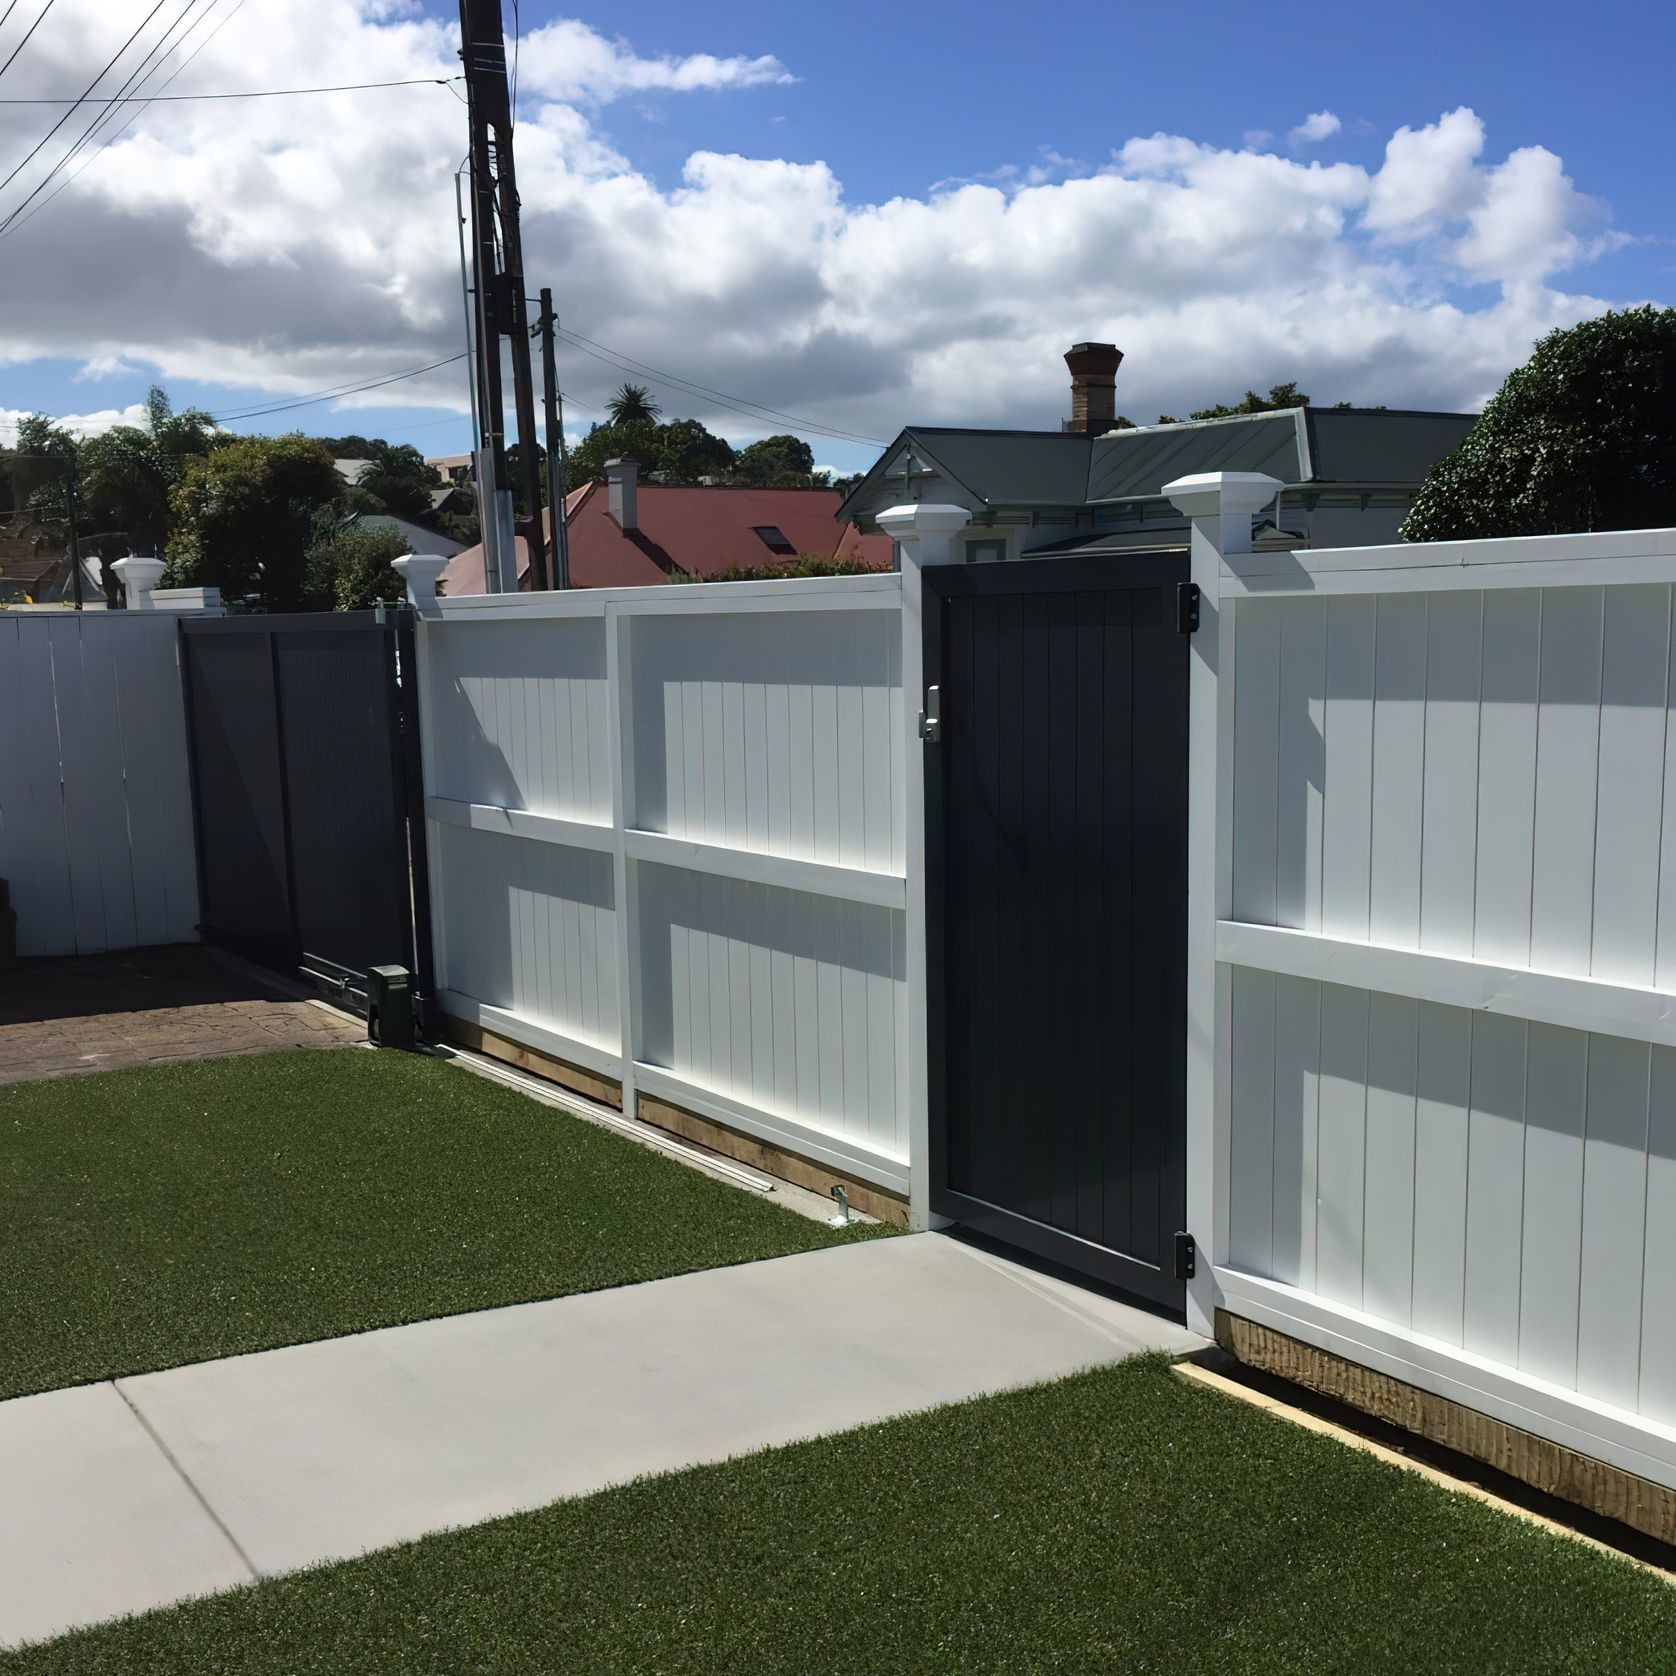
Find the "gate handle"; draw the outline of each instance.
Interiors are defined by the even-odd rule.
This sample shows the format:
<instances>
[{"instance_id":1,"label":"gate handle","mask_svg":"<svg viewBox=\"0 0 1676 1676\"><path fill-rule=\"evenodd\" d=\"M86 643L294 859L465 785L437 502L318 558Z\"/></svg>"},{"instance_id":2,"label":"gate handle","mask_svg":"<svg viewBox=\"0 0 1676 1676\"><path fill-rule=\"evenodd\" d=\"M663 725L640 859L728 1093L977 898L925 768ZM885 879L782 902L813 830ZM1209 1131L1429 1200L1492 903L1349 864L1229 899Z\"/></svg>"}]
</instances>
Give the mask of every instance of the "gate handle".
<instances>
[{"instance_id":1,"label":"gate handle","mask_svg":"<svg viewBox=\"0 0 1676 1676\"><path fill-rule=\"evenodd\" d=\"M941 734L940 689L939 685L930 685L926 693L926 706L919 716L919 737L928 744L939 743Z\"/></svg>"}]
</instances>

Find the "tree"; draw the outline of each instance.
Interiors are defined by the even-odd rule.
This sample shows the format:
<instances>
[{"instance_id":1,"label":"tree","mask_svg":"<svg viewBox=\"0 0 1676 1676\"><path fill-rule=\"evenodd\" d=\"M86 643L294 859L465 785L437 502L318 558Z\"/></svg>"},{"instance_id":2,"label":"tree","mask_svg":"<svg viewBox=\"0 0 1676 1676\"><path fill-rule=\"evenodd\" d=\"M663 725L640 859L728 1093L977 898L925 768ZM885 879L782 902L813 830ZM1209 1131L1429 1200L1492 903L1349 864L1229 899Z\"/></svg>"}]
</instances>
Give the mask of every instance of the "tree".
<instances>
[{"instance_id":1,"label":"tree","mask_svg":"<svg viewBox=\"0 0 1676 1676\"><path fill-rule=\"evenodd\" d=\"M733 468L735 457L733 449L725 439L711 433L701 422L694 419L680 419L656 427L656 455L652 465L660 482L675 484L693 484L706 477L725 477Z\"/></svg>"},{"instance_id":2,"label":"tree","mask_svg":"<svg viewBox=\"0 0 1676 1676\"><path fill-rule=\"evenodd\" d=\"M1539 341L1528 361L1509 375L1460 446L1435 464L1418 492L1400 533L1406 540L1444 540L1676 525L1676 309L1641 306L1554 331Z\"/></svg>"},{"instance_id":3,"label":"tree","mask_svg":"<svg viewBox=\"0 0 1676 1676\"><path fill-rule=\"evenodd\" d=\"M176 414L164 390L154 385L148 394L146 420L142 426L116 426L82 443L78 461L78 493L87 529L123 534L134 551L158 553L166 546L170 524L169 496L188 459L207 454L220 439L213 419L203 410L188 409Z\"/></svg>"},{"instance_id":4,"label":"tree","mask_svg":"<svg viewBox=\"0 0 1676 1676\"><path fill-rule=\"evenodd\" d=\"M793 435L781 434L763 438L740 451L735 460L735 475L738 481L755 486L772 487L807 486L811 480L814 463L812 449L808 443Z\"/></svg>"},{"instance_id":5,"label":"tree","mask_svg":"<svg viewBox=\"0 0 1676 1676\"><path fill-rule=\"evenodd\" d=\"M46 521L62 520L65 513L64 480L77 461L79 446L76 437L42 413L30 413L20 418L15 444L0 459L4 466L14 510L27 511Z\"/></svg>"},{"instance_id":6,"label":"tree","mask_svg":"<svg viewBox=\"0 0 1676 1676\"><path fill-rule=\"evenodd\" d=\"M412 550L400 532L388 526L367 527L354 520L341 521L333 509L320 509L313 522L313 538L307 555L306 602L315 609L362 610L383 601L399 602L404 596L404 585L391 563Z\"/></svg>"},{"instance_id":7,"label":"tree","mask_svg":"<svg viewBox=\"0 0 1676 1676\"><path fill-rule=\"evenodd\" d=\"M355 486L380 503L366 510L381 510L406 519L428 520L431 512L431 492L442 485L441 476L412 445L393 445L380 441L373 444L368 463L357 476Z\"/></svg>"},{"instance_id":8,"label":"tree","mask_svg":"<svg viewBox=\"0 0 1676 1676\"><path fill-rule=\"evenodd\" d=\"M657 420L661 411L645 386L625 382L615 393L607 405L608 421L614 425L650 424Z\"/></svg>"},{"instance_id":9,"label":"tree","mask_svg":"<svg viewBox=\"0 0 1676 1676\"><path fill-rule=\"evenodd\" d=\"M276 438L253 436L234 439L199 457L189 458L169 498L173 526L168 545L166 579L170 585L214 585L232 599L258 593L272 610L294 609L308 602L307 556L313 542L315 513L341 503L344 486L330 454L317 440L294 433Z\"/></svg>"},{"instance_id":10,"label":"tree","mask_svg":"<svg viewBox=\"0 0 1676 1676\"><path fill-rule=\"evenodd\" d=\"M1311 405L1309 396L1301 391L1294 380L1272 386L1265 397L1248 388L1240 402L1231 405L1219 404L1191 412L1189 417L1194 420L1212 419L1261 413ZM1157 423L1168 424L1181 422L1176 416L1161 414ZM1128 421L1119 419L1117 428L1132 428Z\"/></svg>"},{"instance_id":11,"label":"tree","mask_svg":"<svg viewBox=\"0 0 1676 1676\"><path fill-rule=\"evenodd\" d=\"M629 423L594 424L580 444L569 452L567 483L573 488L603 477L606 462L617 458L634 459L649 467L659 452L658 426L648 419Z\"/></svg>"}]
</instances>

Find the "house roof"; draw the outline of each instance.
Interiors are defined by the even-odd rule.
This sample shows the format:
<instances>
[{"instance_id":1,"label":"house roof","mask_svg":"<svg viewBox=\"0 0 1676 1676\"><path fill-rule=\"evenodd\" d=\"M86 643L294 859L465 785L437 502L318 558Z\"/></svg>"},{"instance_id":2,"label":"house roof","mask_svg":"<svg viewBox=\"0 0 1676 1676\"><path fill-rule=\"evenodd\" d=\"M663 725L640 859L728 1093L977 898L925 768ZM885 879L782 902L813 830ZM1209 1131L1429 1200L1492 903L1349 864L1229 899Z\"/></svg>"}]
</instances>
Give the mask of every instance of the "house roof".
<instances>
[{"instance_id":1,"label":"house roof","mask_svg":"<svg viewBox=\"0 0 1676 1676\"><path fill-rule=\"evenodd\" d=\"M1071 432L983 431L912 427L904 430L847 497L838 515L846 518L872 503L903 467L905 453L945 477L986 506L1071 506L1159 498L1165 484L1182 475L1217 470L1266 472L1287 484L1418 484L1436 461L1459 444L1477 420L1475 415L1398 410L1299 408L1127 429L1094 438Z\"/></svg>"},{"instance_id":2,"label":"house roof","mask_svg":"<svg viewBox=\"0 0 1676 1676\"><path fill-rule=\"evenodd\" d=\"M660 584L676 573L710 577L735 567L755 570L783 563L791 555L770 545L757 531L779 531L794 553L833 554L843 533L835 518L842 496L834 489L761 489L732 486L676 486L641 482L637 487L637 529L625 532L611 516L606 484L594 481L566 497L572 584L583 587ZM481 546L457 554L443 573L444 593L454 596L484 591ZM526 574L529 560L519 541L519 576ZM888 545L878 563L889 563Z\"/></svg>"},{"instance_id":3,"label":"house roof","mask_svg":"<svg viewBox=\"0 0 1676 1676\"><path fill-rule=\"evenodd\" d=\"M355 525L364 529L393 529L406 540L412 552L451 556L460 552L463 544L452 538L394 514L382 513L352 513L344 521L344 525Z\"/></svg>"}]
</instances>

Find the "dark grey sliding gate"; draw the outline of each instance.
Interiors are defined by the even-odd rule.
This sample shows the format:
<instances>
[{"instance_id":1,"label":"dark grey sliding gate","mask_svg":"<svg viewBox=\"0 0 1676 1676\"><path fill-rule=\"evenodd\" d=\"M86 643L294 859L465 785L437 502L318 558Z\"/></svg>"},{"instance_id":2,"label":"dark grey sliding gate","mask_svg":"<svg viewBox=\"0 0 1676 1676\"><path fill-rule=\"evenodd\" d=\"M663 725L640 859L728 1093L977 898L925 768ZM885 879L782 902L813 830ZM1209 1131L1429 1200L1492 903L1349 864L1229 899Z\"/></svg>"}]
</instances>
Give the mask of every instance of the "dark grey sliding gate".
<instances>
[{"instance_id":1,"label":"dark grey sliding gate","mask_svg":"<svg viewBox=\"0 0 1676 1676\"><path fill-rule=\"evenodd\" d=\"M429 915L412 630L405 613L368 612L182 619L182 649L189 714L200 889L200 929L206 938L269 965L357 988L372 965L407 966L423 1001L431 995Z\"/></svg>"},{"instance_id":2,"label":"dark grey sliding gate","mask_svg":"<svg viewBox=\"0 0 1676 1676\"><path fill-rule=\"evenodd\" d=\"M1170 555L931 568L924 573L926 682L937 687L938 739L926 749L932 1209L984 1234L1079 1270L1171 1313L1185 1309L1174 1236L1184 1226L1187 636L1177 624L1186 559Z\"/></svg>"}]
</instances>

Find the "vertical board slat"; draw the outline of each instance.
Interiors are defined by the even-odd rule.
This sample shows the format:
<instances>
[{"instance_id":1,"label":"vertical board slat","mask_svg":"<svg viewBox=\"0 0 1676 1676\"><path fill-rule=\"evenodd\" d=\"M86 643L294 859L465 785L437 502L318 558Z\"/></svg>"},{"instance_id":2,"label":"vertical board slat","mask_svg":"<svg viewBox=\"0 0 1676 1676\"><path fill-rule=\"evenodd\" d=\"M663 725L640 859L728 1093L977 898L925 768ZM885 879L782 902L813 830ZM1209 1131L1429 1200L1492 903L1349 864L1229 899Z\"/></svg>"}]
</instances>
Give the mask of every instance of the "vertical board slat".
<instances>
[{"instance_id":1,"label":"vertical board slat","mask_svg":"<svg viewBox=\"0 0 1676 1676\"><path fill-rule=\"evenodd\" d=\"M1459 1346L1462 1340L1464 1299L1468 1113L1470 1090L1471 1015L1463 1009L1423 1002L1419 1008L1414 1196L1414 1277L1411 1321L1415 1332Z\"/></svg>"},{"instance_id":2,"label":"vertical board slat","mask_svg":"<svg viewBox=\"0 0 1676 1676\"><path fill-rule=\"evenodd\" d=\"M1645 1245L1642 1282L1640 1367L1637 1408L1642 1415L1667 1425L1676 1425L1676 1049L1659 1046L1652 1051Z\"/></svg>"},{"instance_id":3,"label":"vertical board slat","mask_svg":"<svg viewBox=\"0 0 1676 1676\"><path fill-rule=\"evenodd\" d=\"M1531 963L1540 969L1583 976L1589 972L1596 817L1595 800L1600 722L1603 590L1579 587L1547 589L1544 600L1539 694L1537 777L1532 877Z\"/></svg>"},{"instance_id":4,"label":"vertical board slat","mask_svg":"<svg viewBox=\"0 0 1676 1676\"><path fill-rule=\"evenodd\" d=\"M1292 1285L1313 1289L1316 1277L1317 1171L1321 985L1317 982L1283 976L1275 978L1273 1104L1273 1278Z\"/></svg>"},{"instance_id":5,"label":"vertical board slat","mask_svg":"<svg viewBox=\"0 0 1676 1676\"><path fill-rule=\"evenodd\" d=\"M1319 1118L1317 1176L1319 1193L1316 1236L1317 1290L1328 1298L1358 1308L1362 1306L1369 996L1367 991L1326 983L1321 985Z\"/></svg>"},{"instance_id":6,"label":"vertical board slat","mask_svg":"<svg viewBox=\"0 0 1676 1676\"><path fill-rule=\"evenodd\" d=\"M1524 1153L1526 1025L1523 1021L1481 1012L1472 1020L1470 1105L1468 1127L1466 1262L1462 1344L1468 1350L1512 1366L1518 1361Z\"/></svg>"},{"instance_id":7,"label":"vertical board slat","mask_svg":"<svg viewBox=\"0 0 1676 1676\"><path fill-rule=\"evenodd\" d=\"M1529 963L1531 918L1531 856L1536 772L1537 692L1542 596L1538 590L1491 590L1484 594L1483 645L1483 702L1480 739L1474 937L1474 957L1514 965Z\"/></svg>"},{"instance_id":8,"label":"vertical board slat","mask_svg":"<svg viewBox=\"0 0 1676 1676\"><path fill-rule=\"evenodd\" d=\"M1372 993L1369 1000L1366 1179L1364 1217L1364 1309L1384 1319L1406 1325L1412 1310L1414 1243L1414 1191L1419 1003L1407 998Z\"/></svg>"},{"instance_id":9,"label":"vertical board slat","mask_svg":"<svg viewBox=\"0 0 1676 1676\"><path fill-rule=\"evenodd\" d=\"M1231 1041L1232 1116L1228 1250L1233 1265L1266 1277L1273 1273L1274 1246L1276 1050L1275 979L1272 974L1236 968L1232 984Z\"/></svg>"},{"instance_id":10,"label":"vertical board slat","mask_svg":"<svg viewBox=\"0 0 1676 1676\"><path fill-rule=\"evenodd\" d=\"M1258 924L1275 924L1276 888L1276 836L1278 777L1280 644L1283 605L1277 601L1253 600L1242 603L1239 613L1239 652L1236 669L1233 813L1232 906L1235 919Z\"/></svg>"},{"instance_id":11,"label":"vertical board slat","mask_svg":"<svg viewBox=\"0 0 1676 1676\"><path fill-rule=\"evenodd\" d=\"M1647 1198L1647 1153L1651 1049L1647 1044L1596 1034L1590 1040L1585 1125L1577 1389L1584 1394L1633 1411L1636 1406L1639 1375L1642 1291L1629 1277L1639 1275L1644 1259Z\"/></svg>"},{"instance_id":12,"label":"vertical board slat","mask_svg":"<svg viewBox=\"0 0 1676 1676\"><path fill-rule=\"evenodd\" d=\"M1615 983L1644 986L1654 982L1657 918L1648 908L1658 900L1671 603L1668 585L1619 586L1605 590L1596 826L1593 860L1591 975Z\"/></svg>"},{"instance_id":13,"label":"vertical board slat","mask_svg":"<svg viewBox=\"0 0 1676 1676\"><path fill-rule=\"evenodd\" d=\"M1462 956L1471 955L1475 878L1482 595L1465 591L1429 596L1428 613L1420 923L1420 947L1434 952Z\"/></svg>"},{"instance_id":14,"label":"vertical board slat","mask_svg":"<svg viewBox=\"0 0 1676 1676\"><path fill-rule=\"evenodd\" d=\"M1418 945L1420 922L1421 834L1426 727L1427 601L1423 594L1399 594L1378 597L1376 627L1369 935L1373 942L1411 948Z\"/></svg>"},{"instance_id":15,"label":"vertical board slat","mask_svg":"<svg viewBox=\"0 0 1676 1676\"><path fill-rule=\"evenodd\" d=\"M1335 598L1328 605L1321 927L1325 935L1357 939L1368 937L1370 918L1370 874L1372 847L1373 721L1376 643L1376 598L1366 596Z\"/></svg>"},{"instance_id":16,"label":"vertical board slat","mask_svg":"<svg viewBox=\"0 0 1676 1676\"><path fill-rule=\"evenodd\" d=\"M1589 1037L1583 1032L1532 1023L1528 1034L1523 1175L1523 1235L1518 1363L1523 1370L1564 1387L1575 1386L1577 1358L1579 1278L1583 1198L1583 1136Z\"/></svg>"},{"instance_id":17,"label":"vertical board slat","mask_svg":"<svg viewBox=\"0 0 1676 1676\"><path fill-rule=\"evenodd\" d=\"M93 730L107 719L91 717L87 711L81 655L81 624L74 614L47 620L50 660L59 741L63 804L76 953L102 952L107 946L99 846L99 826L112 815L95 775Z\"/></svg>"},{"instance_id":18,"label":"vertical board slat","mask_svg":"<svg viewBox=\"0 0 1676 1676\"><path fill-rule=\"evenodd\" d=\"M1325 722L1327 603L1308 599L1289 601L1282 614L1279 685L1279 731L1274 924L1313 930L1321 928L1323 806L1326 787Z\"/></svg>"}]
</instances>

